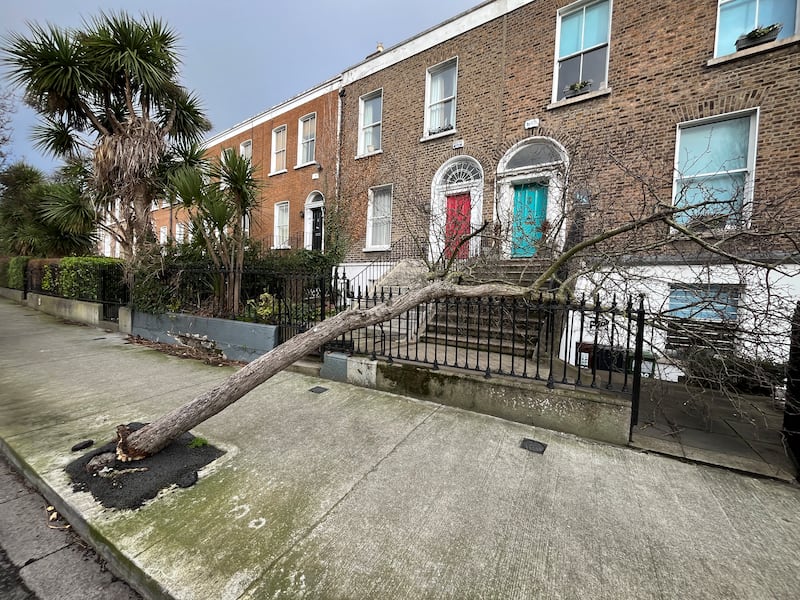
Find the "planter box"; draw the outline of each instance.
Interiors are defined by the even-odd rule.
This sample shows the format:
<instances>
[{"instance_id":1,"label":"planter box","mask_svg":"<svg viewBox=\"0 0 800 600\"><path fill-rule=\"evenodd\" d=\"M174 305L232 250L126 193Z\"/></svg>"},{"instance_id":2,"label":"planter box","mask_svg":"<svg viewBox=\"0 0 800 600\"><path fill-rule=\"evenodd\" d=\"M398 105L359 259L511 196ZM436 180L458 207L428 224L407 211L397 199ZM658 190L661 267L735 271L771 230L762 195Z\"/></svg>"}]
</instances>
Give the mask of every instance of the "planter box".
<instances>
[{"instance_id":1,"label":"planter box","mask_svg":"<svg viewBox=\"0 0 800 600\"><path fill-rule=\"evenodd\" d=\"M563 90L565 98L572 98L581 95L585 94L591 91L591 87L590 85L583 88L577 90L568 88Z\"/></svg>"},{"instance_id":2,"label":"planter box","mask_svg":"<svg viewBox=\"0 0 800 600\"><path fill-rule=\"evenodd\" d=\"M766 43L771 42L776 40L782 28L779 27L762 36L754 38L750 38L746 35L740 36L735 43L737 52L739 51Z\"/></svg>"},{"instance_id":3,"label":"planter box","mask_svg":"<svg viewBox=\"0 0 800 600\"><path fill-rule=\"evenodd\" d=\"M172 313L157 315L138 312L134 312L132 316L131 334L153 341L177 345L197 344L221 352L224 358L246 362L254 360L279 344L277 326Z\"/></svg>"}]
</instances>

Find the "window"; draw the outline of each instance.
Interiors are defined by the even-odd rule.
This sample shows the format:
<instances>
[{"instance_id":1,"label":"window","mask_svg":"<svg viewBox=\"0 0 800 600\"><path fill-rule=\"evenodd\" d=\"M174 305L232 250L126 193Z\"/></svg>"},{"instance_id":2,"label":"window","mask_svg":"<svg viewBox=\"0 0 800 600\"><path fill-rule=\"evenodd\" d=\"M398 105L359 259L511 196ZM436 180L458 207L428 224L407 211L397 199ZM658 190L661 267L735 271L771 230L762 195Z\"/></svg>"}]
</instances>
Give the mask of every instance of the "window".
<instances>
[{"instance_id":1,"label":"window","mask_svg":"<svg viewBox=\"0 0 800 600\"><path fill-rule=\"evenodd\" d=\"M382 97L382 90L378 90L360 98L359 117L359 129L360 133L358 147L358 154L361 155L369 154L381 150Z\"/></svg>"},{"instance_id":2,"label":"window","mask_svg":"<svg viewBox=\"0 0 800 600\"><path fill-rule=\"evenodd\" d=\"M369 189L369 196L367 221L366 248L373 250L389 250L391 240L392 185L388 185Z\"/></svg>"},{"instance_id":3,"label":"window","mask_svg":"<svg viewBox=\"0 0 800 600\"><path fill-rule=\"evenodd\" d=\"M427 70L426 91L425 136L429 136L453 130L455 129L457 73L457 59L453 59Z\"/></svg>"},{"instance_id":4,"label":"window","mask_svg":"<svg viewBox=\"0 0 800 600\"><path fill-rule=\"evenodd\" d=\"M739 37L747 34L757 28L779 23L783 25L778 35L777 40L795 35L798 13L798 0L720 0L717 24L717 34L715 52L715 56L720 56L736 52L736 42Z\"/></svg>"},{"instance_id":5,"label":"window","mask_svg":"<svg viewBox=\"0 0 800 600\"><path fill-rule=\"evenodd\" d=\"M251 160L252 158L252 140L246 140L240 144L239 152L241 157Z\"/></svg>"},{"instance_id":6,"label":"window","mask_svg":"<svg viewBox=\"0 0 800 600\"><path fill-rule=\"evenodd\" d=\"M607 87L607 77L610 24L610 0L602 0L595 2L585 2L565 8L558 15L557 58L555 92L556 100L560 100L577 92L582 93Z\"/></svg>"},{"instance_id":7,"label":"window","mask_svg":"<svg viewBox=\"0 0 800 600\"><path fill-rule=\"evenodd\" d=\"M276 173L286 171L286 137L287 129L286 125L283 125L273 130L272 135L272 151L271 166L270 173Z\"/></svg>"},{"instance_id":8,"label":"window","mask_svg":"<svg viewBox=\"0 0 800 600\"><path fill-rule=\"evenodd\" d=\"M316 118L316 116L313 112L312 114L302 117L299 121L298 166L302 166L311 163L315 161Z\"/></svg>"},{"instance_id":9,"label":"window","mask_svg":"<svg viewBox=\"0 0 800 600\"><path fill-rule=\"evenodd\" d=\"M176 223L176 228L175 239L176 243L181 244L187 241L186 238L186 224L181 222Z\"/></svg>"},{"instance_id":10,"label":"window","mask_svg":"<svg viewBox=\"0 0 800 600\"><path fill-rule=\"evenodd\" d=\"M161 226L159 232L159 243L163 245L167 244L168 240L168 227L166 226Z\"/></svg>"},{"instance_id":11,"label":"window","mask_svg":"<svg viewBox=\"0 0 800 600\"><path fill-rule=\"evenodd\" d=\"M274 209L274 248L289 248L289 201L275 204Z\"/></svg>"},{"instance_id":12,"label":"window","mask_svg":"<svg viewBox=\"0 0 800 600\"><path fill-rule=\"evenodd\" d=\"M666 348L674 355L684 356L712 350L715 354L734 351L740 292L739 286L729 285L708 284L706 285L676 285L671 287L669 297L669 308L666 314L667 320L667 339Z\"/></svg>"},{"instance_id":13,"label":"window","mask_svg":"<svg viewBox=\"0 0 800 600\"><path fill-rule=\"evenodd\" d=\"M685 209L675 215L676 222L698 229L715 229L736 227L744 224L751 201L755 154L756 112L714 120L708 120L679 125L678 132L673 202L675 206Z\"/></svg>"}]
</instances>

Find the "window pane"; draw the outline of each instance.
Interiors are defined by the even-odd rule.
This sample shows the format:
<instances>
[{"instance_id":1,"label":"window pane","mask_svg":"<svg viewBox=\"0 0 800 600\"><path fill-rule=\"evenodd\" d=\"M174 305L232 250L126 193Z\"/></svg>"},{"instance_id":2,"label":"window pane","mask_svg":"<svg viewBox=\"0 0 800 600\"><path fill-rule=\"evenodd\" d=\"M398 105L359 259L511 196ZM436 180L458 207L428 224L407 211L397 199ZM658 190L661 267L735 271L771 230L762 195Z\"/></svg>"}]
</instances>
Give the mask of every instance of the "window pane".
<instances>
[{"instance_id":1,"label":"window pane","mask_svg":"<svg viewBox=\"0 0 800 600\"><path fill-rule=\"evenodd\" d=\"M381 120L382 104L382 99L380 95L364 101L364 114L363 112L364 125L369 125Z\"/></svg>"},{"instance_id":2,"label":"window pane","mask_svg":"<svg viewBox=\"0 0 800 600\"><path fill-rule=\"evenodd\" d=\"M577 52L581 50L581 33L583 22L583 9L563 17L561 21L559 53L559 57L563 57Z\"/></svg>"},{"instance_id":3,"label":"window pane","mask_svg":"<svg viewBox=\"0 0 800 600\"><path fill-rule=\"evenodd\" d=\"M756 0L735 0L720 5L717 47L717 56L736 52L735 43L738 37L752 30L756 25Z\"/></svg>"},{"instance_id":4,"label":"window pane","mask_svg":"<svg viewBox=\"0 0 800 600\"><path fill-rule=\"evenodd\" d=\"M603 1L586 7L585 12L585 17L583 41L582 49L586 49L599 44L605 44L608 40L609 10L608 2Z\"/></svg>"},{"instance_id":5,"label":"window pane","mask_svg":"<svg viewBox=\"0 0 800 600\"><path fill-rule=\"evenodd\" d=\"M782 23L783 27L778 36L779 40L793 35L795 31L796 0L761 0L759 7L758 24L765 26L777 23Z\"/></svg>"},{"instance_id":6,"label":"window pane","mask_svg":"<svg viewBox=\"0 0 800 600\"><path fill-rule=\"evenodd\" d=\"M676 289L670 290L669 305L670 316L718 321L736 319L738 303L738 290L714 285L706 287Z\"/></svg>"},{"instance_id":7,"label":"window pane","mask_svg":"<svg viewBox=\"0 0 800 600\"><path fill-rule=\"evenodd\" d=\"M675 206L688 206L696 208L686 210L674 216L678 223L687 224L706 221L704 225L712 227L736 226L742 211L746 173L734 173L696 179L688 179L680 181ZM727 215L731 217L714 223L708 219L716 215Z\"/></svg>"},{"instance_id":8,"label":"window pane","mask_svg":"<svg viewBox=\"0 0 800 600\"><path fill-rule=\"evenodd\" d=\"M678 168L681 177L747 168L750 122L751 118L748 116L709 124L685 128L681 129Z\"/></svg>"},{"instance_id":9,"label":"window pane","mask_svg":"<svg viewBox=\"0 0 800 600\"><path fill-rule=\"evenodd\" d=\"M557 96L559 99L564 97L563 89L574 83L580 81L581 55L579 55L572 58L559 62L559 74L557 92Z\"/></svg>"},{"instance_id":10,"label":"window pane","mask_svg":"<svg viewBox=\"0 0 800 600\"><path fill-rule=\"evenodd\" d=\"M456 75L455 64L442 70L432 74L430 84L431 88L430 93L430 99L432 103L453 96L455 91L455 73Z\"/></svg>"},{"instance_id":11,"label":"window pane","mask_svg":"<svg viewBox=\"0 0 800 600\"><path fill-rule=\"evenodd\" d=\"M583 54L583 62L580 80L585 81L589 80L593 82L591 89L599 89L601 82L605 81L606 77L606 70L608 46L603 46Z\"/></svg>"}]
</instances>

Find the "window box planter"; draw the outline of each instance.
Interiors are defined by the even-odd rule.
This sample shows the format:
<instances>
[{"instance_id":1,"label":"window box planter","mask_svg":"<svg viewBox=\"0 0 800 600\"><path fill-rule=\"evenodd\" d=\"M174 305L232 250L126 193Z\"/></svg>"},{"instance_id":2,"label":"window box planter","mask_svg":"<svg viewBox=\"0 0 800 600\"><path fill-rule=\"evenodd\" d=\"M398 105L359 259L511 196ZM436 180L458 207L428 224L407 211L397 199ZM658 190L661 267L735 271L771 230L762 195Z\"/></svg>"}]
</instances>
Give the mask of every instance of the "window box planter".
<instances>
[{"instance_id":1,"label":"window box planter","mask_svg":"<svg viewBox=\"0 0 800 600\"><path fill-rule=\"evenodd\" d=\"M775 41L777 37L782 29L782 23L776 23L771 25L763 27L759 27L738 38L735 44L738 51L765 43Z\"/></svg>"},{"instance_id":2,"label":"window box planter","mask_svg":"<svg viewBox=\"0 0 800 600\"><path fill-rule=\"evenodd\" d=\"M578 96L589 92L592 88L592 80L582 81L576 82L568 86L563 89L563 93L565 98L570 98Z\"/></svg>"}]
</instances>

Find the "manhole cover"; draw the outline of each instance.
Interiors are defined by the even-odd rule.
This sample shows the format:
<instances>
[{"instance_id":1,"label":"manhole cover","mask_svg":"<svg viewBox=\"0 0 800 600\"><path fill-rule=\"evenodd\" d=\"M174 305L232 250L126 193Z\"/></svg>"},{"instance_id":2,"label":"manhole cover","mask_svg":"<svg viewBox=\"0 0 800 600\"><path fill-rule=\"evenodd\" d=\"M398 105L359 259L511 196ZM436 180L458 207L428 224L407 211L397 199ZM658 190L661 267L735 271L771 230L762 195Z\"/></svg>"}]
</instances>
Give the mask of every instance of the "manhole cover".
<instances>
[{"instance_id":1,"label":"manhole cover","mask_svg":"<svg viewBox=\"0 0 800 600\"><path fill-rule=\"evenodd\" d=\"M320 386L316 386L312 388L309 391L316 394L320 394L329 390L327 388Z\"/></svg>"},{"instance_id":2,"label":"manhole cover","mask_svg":"<svg viewBox=\"0 0 800 600\"><path fill-rule=\"evenodd\" d=\"M520 444L521 448L534 453L543 454L546 448L547 448L547 444L528 438L524 438Z\"/></svg>"}]
</instances>

